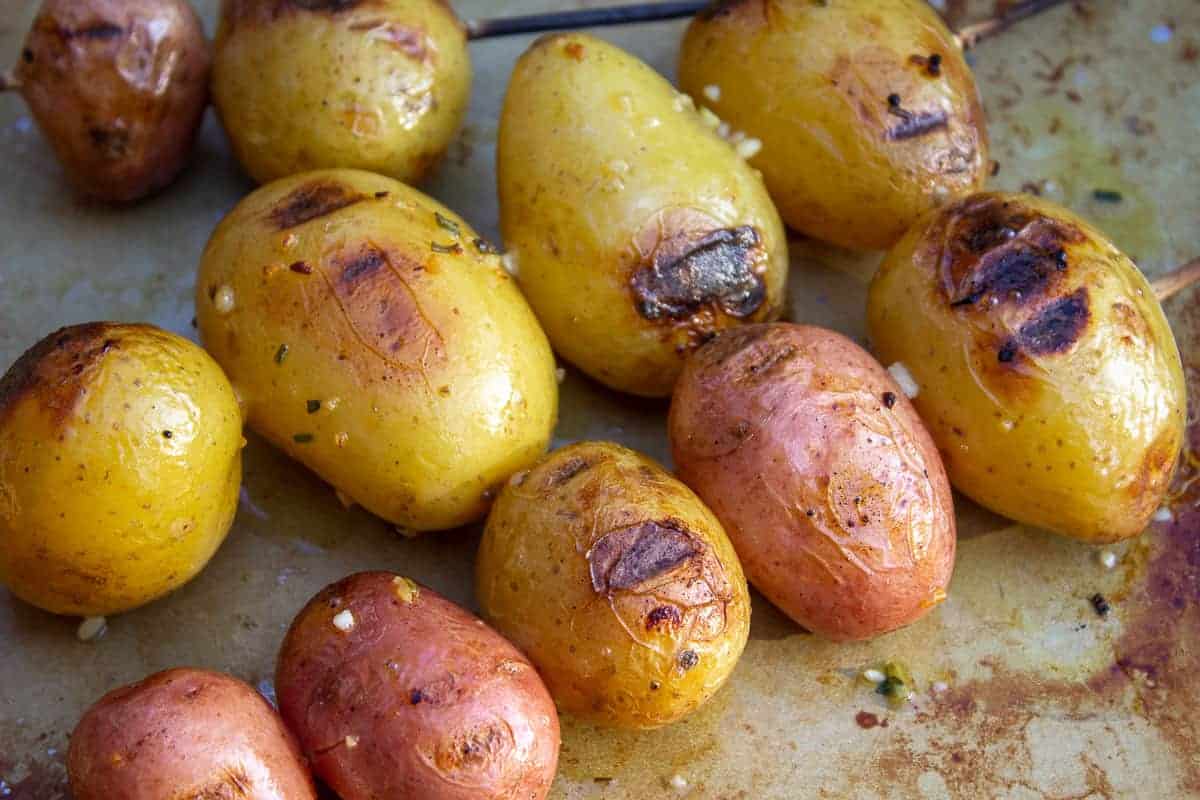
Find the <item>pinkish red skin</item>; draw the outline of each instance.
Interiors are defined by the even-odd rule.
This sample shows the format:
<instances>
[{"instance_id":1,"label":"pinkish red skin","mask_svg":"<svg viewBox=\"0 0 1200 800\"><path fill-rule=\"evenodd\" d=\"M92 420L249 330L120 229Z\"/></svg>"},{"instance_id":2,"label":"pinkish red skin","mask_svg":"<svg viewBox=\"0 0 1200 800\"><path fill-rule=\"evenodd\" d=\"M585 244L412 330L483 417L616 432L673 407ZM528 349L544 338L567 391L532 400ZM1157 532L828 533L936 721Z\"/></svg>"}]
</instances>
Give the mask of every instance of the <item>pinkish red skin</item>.
<instances>
[{"instance_id":1,"label":"pinkish red skin","mask_svg":"<svg viewBox=\"0 0 1200 800\"><path fill-rule=\"evenodd\" d=\"M281 712L313 763L314 771L344 800L411 797L428 800L540 800L548 794L556 769L561 734L553 701L533 667L515 647L473 615L422 586L414 599L390 572L355 574L323 590L299 613L281 648L275 684ZM354 626L343 632L332 620L349 610Z\"/></svg>"},{"instance_id":2,"label":"pinkish red skin","mask_svg":"<svg viewBox=\"0 0 1200 800\"><path fill-rule=\"evenodd\" d=\"M814 327L781 323L750 326L722 334L691 357L675 390L669 422L673 454L680 476L711 508L727 530L750 581L777 606L803 627L834 640L862 640L908 625L943 599L952 571L957 535L951 491L939 454L911 404L888 373L867 352L840 334Z\"/></svg>"},{"instance_id":3,"label":"pinkish red skin","mask_svg":"<svg viewBox=\"0 0 1200 800\"><path fill-rule=\"evenodd\" d=\"M296 742L272 708L253 688L225 674L196 669L176 669L155 674L136 684L111 691L87 711L72 734L68 759L69 784L76 800L316 800L316 791Z\"/></svg>"}]
</instances>

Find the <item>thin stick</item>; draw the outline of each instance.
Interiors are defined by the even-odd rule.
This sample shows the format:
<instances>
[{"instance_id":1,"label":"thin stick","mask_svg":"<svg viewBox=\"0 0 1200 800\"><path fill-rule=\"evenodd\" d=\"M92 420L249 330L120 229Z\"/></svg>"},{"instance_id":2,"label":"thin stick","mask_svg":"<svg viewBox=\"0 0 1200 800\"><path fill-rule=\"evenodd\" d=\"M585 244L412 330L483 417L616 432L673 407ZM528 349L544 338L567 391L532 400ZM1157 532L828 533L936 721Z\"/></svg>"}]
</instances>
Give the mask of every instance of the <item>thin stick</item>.
<instances>
[{"instance_id":1,"label":"thin stick","mask_svg":"<svg viewBox=\"0 0 1200 800\"><path fill-rule=\"evenodd\" d=\"M1164 302L1185 289L1200 281L1200 258L1197 258L1154 280L1151 284L1153 290L1159 302Z\"/></svg>"},{"instance_id":2,"label":"thin stick","mask_svg":"<svg viewBox=\"0 0 1200 800\"><path fill-rule=\"evenodd\" d=\"M956 32L955 37L964 51L973 48L981 42L1002 32L1018 22L1041 13L1061 4L1067 0L1024 0L993 18L969 25Z\"/></svg>"},{"instance_id":3,"label":"thin stick","mask_svg":"<svg viewBox=\"0 0 1200 800\"><path fill-rule=\"evenodd\" d=\"M509 18L499 18L467 21L466 25L469 39L476 39L557 30L606 26L690 17L709 5L708 0L686 0L682 2L665 2L536 14Z\"/></svg>"}]
</instances>

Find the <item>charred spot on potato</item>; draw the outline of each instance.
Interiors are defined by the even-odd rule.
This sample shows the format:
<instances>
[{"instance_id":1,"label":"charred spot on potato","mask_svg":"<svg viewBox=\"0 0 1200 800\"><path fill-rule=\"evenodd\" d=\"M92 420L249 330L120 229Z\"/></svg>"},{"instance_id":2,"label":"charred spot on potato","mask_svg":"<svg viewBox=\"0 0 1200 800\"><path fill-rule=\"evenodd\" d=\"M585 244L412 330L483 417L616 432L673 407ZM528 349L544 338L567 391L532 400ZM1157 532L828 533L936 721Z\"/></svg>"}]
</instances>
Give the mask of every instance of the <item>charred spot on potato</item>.
<instances>
[{"instance_id":1,"label":"charred spot on potato","mask_svg":"<svg viewBox=\"0 0 1200 800\"><path fill-rule=\"evenodd\" d=\"M363 200L363 196L338 183L322 181L317 181L300 187L292 192L277 206L270 213L270 219L275 228L280 231L295 228L350 206Z\"/></svg>"},{"instance_id":2,"label":"charred spot on potato","mask_svg":"<svg viewBox=\"0 0 1200 800\"><path fill-rule=\"evenodd\" d=\"M59 28L59 34L65 41L78 38L93 40L110 40L119 38L125 35L126 31L123 27L109 22L98 22L82 28L74 29Z\"/></svg>"},{"instance_id":3,"label":"charred spot on potato","mask_svg":"<svg viewBox=\"0 0 1200 800\"><path fill-rule=\"evenodd\" d=\"M85 391L81 377L88 364L117 347L117 342L108 336L111 327L105 323L89 323L62 329L42 339L18 358L0 379L0 416L12 408L18 399L27 394L36 394L43 406L53 411L58 420L65 419ZM72 376L70 380L63 380L62 375L66 371Z\"/></svg>"},{"instance_id":4,"label":"charred spot on potato","mask_svg":"<svg viewBox=\"0 0 1200 800\"><path fill-rule=\"evenodd\" d=\"M935 131L944 129L948 127L949 117L944 110L910 112L897 108L892 110L896 112L905 111L902 115L897 112L896 116L901 116L901 121L887 129L885 135L889 141L901 141L924 136Z\"/></svg>"},{"instance_id":5,"label":"charred spot on potato","mask_svg":"<svg viewBox=\"0 0 1200 800\"><path fill-rule=\"evenodd\" d=\"M388 261L386 254L372 246L366 246L338 263L340 270L339 281L345 284L352 285L368 278L386 265Z\"/></svg>"},{"instance_id":6,"label":"charred spot on potato","mask_svg":"<svg viewBox=\"0 0 1200 800\"><path fill-rule=\"evenodd\" d=\"M631 282L635 304L639 314L649 320L688 318L704 305L715 305L726 314L740 319L748 317L760 308L767 297L764 282L755 270L762 258L762 241L757 229L747 226L699 233L682 224L670 231L672 220L664 220L659 238L641 267L634 272Z\"/></svg>"},{"instance_id":7,"label":"charred spot on potato","mask_svg":"<svg viewBox=\"0 0 1200 800\"><path fill-rule=\"evenodd\" d=\"M682 617L678 609L673 606L656 606L646 617L645 627L648 631L664 629L669 630L678 629L682 623Z\"/></svg>"},{"instance_id":8,"label":"charred spot on potato","mask_svg":"<svg viewBox=\"0 0 1200 800\"><path fill-rule=\"evenodd\" d=\"M480 770L501 758L504 752L511 744L511 732L499 722L491 722L445 741L439 746L435 755L435 762L439 770L445 773L465 770Z\"/></svg>"},{"instance_id":9,"label":"charred spot on potato","mask_svg":"<svg viewBox=\"0 0 1200 800\"><path fill-rule=\"evenodd\" d=\"M685 650L679 654L677 661L680 667L685 672L690 670L696 666L699 662L699 655L692 650Z\"/></svg>"},{"instance_id":10,"label":"charred spot on potato","mask_svg":"<svg viewBox=\"0 0 1200 800\"><path fill-rule=\"evenodd\" d=\"M1021 326L1018 337L1021 348L1029 353L1040 355L1063 352L1070 348L1080 337L1087 326L1090 317L1088 289L1081 288L1072 294L1054 301L1042 310L1035 318Z\"/></svg>"},{"instance_id":11,"label":"charred spot on potato","mask_svg":"<svg viewBox=\"0 0 1200 800\"><path fill-rule=\"evenodd\" d=\"M591 580L594 591L599 594L609 594L637 587L655 578L668 573L702 554L702 544L677 520L669 520L648 521L610 532L599 538L587 553Z\"/></svg>"},{"instance_id":12,"label":"charred spot on potato","mask_svg":"<svg viewBox=\"0 0 1200 800\"><path fill-rule=\"evenodd\" d=\"M125 129L100 126L93 126L88 128L89 141L102 157L111 160L118 160L124 158L129 152L130 133Z\"/></svg>"},{"instance_id":13,"label":"charred spot on potato","mask_svg":"<svg viewBox=\"0 0 1200 800\"><path fill-rule=\"evenodd\" d=\"M563 485L579 474L591 467L593 463L581 457L572 457L554 469L548 477L546 483L546 488L556 488Z\"/></svg>"}]
</instances>

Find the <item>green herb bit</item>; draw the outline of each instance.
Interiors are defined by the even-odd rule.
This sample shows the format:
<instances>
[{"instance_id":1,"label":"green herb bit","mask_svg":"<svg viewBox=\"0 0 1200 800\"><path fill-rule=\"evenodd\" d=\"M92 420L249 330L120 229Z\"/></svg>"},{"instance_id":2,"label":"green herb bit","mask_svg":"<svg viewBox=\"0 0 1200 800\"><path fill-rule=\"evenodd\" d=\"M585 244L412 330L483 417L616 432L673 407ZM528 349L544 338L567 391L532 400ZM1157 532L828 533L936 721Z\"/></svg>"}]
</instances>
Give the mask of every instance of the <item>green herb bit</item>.
<instances>
[{"instance_id":1,"label":"green herb bit","mask_svg":"<svg viewBox=\"0 0 1200 800\"><path fill-rule=\"evenodd\" d=\"M1097 189L1093 191L1093 197L1097 202L1113 204L1117 204L1123 202L1123 195L1118 191L1103 189Z\"/></svg>"},{"instance_id":2,"label":"green herb bit","mask_svg":"<svg viewBox=\"0 0 1200 800\"><path fill-rule=\"evenodd\" d=\"M438 225L445 230L457 237L461 236L461 231L459 225L454 221L435 211L435 215Z\"/></svg>"},{"instance_id":3,"label":"green herb bit","mask_svg":"<svg viewBox=\"0 0 1200 800\"><path fill-rule=\"evenodd\" d=\"M314 435L310 433L301 433L293 436L293 441L299 444L304 444L311 443L314 439Z\"/></svg>"},{"instance_id":4,"label":"green herb bit","mask_svg":"<svg viewBox=\"0 0 1200 800\"><path fill-rule=\"evenodd\" d=\"M286 344L281 344L275 353L274 360L277 365L281 365L286 360L290 347Z\"/></svg>"},{"instance_id":5,"label":"green herb bit","mask_svg":"<svg viewBox=\"0 0 1200 800\"><path fill-rule=\"evenodd\" d=\"M321 400L308 400L306 404L307 413L312 414L317 413L321 407Z\"/></svg>"},{"instance_id":6,"label":"green herb bit","mask_svg":"<svg viewBox=\"0 0 1200 800\"><path fill-rule=\"evenodd\" d=\"M448 245L443 245L436 242L432 242L431 245L432 252L448 254L461 254L463 251L462 245L455 243Z\"/></svg>"}]
</instances>

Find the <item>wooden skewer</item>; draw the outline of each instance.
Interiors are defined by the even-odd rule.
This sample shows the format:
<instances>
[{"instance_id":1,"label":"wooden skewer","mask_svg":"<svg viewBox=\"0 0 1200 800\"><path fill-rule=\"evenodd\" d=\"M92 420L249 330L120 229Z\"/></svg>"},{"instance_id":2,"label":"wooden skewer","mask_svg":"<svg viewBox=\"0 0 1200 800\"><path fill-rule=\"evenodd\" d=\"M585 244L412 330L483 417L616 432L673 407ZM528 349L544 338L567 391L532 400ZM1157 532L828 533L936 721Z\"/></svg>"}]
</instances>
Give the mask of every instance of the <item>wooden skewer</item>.
<instances>
[{"instance_id":1,"label":"wooden skewer","mask_svg":"<svg viewBox=\"0 0 1200 800\"><path fill-rule=\"evenodd\" d=\"M709 0L685 0L678 2L642 3L622 6L543 13L515 17L471 20L466 23L468 39L479 39L557 30L607 26L690 17L710 6ZM1067 0L1025 0L1012 6L994 18L967 26L956 34L956 39L964 51L1007 29L1018 22L1061 4Z\"/></svg>"},{"instance_id":2,"label":"wooden skewer","mask_svg":"<svg viewBox=\"0 0 1200 800\"><path fill-rule=\"evenodd\" d=\"M1178 293L1200 281L1200 258L1197 258L1154 280L1151 285L1158 300L1164 302Z\"/></svg>"}]
</instances>

